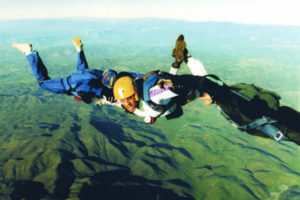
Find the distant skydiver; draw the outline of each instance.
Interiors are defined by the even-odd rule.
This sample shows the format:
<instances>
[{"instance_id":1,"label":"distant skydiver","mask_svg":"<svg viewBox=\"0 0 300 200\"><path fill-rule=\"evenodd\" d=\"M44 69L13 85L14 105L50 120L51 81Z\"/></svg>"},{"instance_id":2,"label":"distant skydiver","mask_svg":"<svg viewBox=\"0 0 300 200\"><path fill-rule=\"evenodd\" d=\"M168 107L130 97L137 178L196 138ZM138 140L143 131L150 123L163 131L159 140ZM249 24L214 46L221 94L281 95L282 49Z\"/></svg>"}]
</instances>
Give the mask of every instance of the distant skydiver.
<instances>
[{"instance_id":1,"label":"distant skydiver","mask_svg":"<svg viewBox=\"0 0 300 200\"><path fill-rule=\"evenodd\" d=\"M146 123L153 124L158 117L164 116L168 119L179 117L183 114L182 106L195 99L200 96L206 105L213 103L220 109L222 114L233 124L240 130L245 131L250 134L266 137L270 137L276 140L291 140L300 145L300 113L286 106L279 106L279 102L280 96L274 92L262 89L256 86L242 83L228 86L215 75L207 75L205 70L201 62L194 59L190 56L188 56L183 36L181 35L177 40L172 55L176 58L170 71L172 74L160 71L152 71L142 77L137 79L128 75L118 76L113 89L114 96L128 112L143 116ZM183 61L187 64L194 75L175 75Z\"/></svg>"},{"instance_id":2,"label":"distant skydiver","mask_svg":"<svg viewBox=\"0 0 300 200\"><path fill-rule=\"evenodd\" d=\"M73 38L72 40L78 54L77 72L72 73L71 75L65 78L60 78L50 79L47 69L43 63L37 51L32 51L32 44L23 44L17 43L12 46L22 52L26 56L33 71L35 77L40 87L51 92L56 93L60 93L69 95L73 95L75 100L82 101L86 103L94 103L99 106L106 104L110 104L115 103L113 96L112 88L114 83L116 79L117 72L113 70L105 70L105 71L94 69L88 69L88 65L83 51L83 46L81 42L80 38ZM132 73L133 77L137 75Z\"/></svg>"}]
</instances>

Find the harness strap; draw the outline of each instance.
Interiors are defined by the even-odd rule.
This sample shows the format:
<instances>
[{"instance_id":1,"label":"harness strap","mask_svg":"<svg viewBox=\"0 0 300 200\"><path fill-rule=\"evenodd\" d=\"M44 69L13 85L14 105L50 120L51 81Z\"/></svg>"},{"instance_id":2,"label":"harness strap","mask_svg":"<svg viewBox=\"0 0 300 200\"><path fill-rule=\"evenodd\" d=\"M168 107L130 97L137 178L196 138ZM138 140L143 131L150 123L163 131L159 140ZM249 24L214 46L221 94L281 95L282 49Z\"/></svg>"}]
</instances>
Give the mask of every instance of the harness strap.
<instances>
[{"instance_id":1,"label":"harness strap","mask_svg":"<svg viewBox=\"0 0 300 200\"><path fill-rule=\"evenodd\" d=\"M277 141L286 140L284 141L289 141L289 139L285 137L281 131L279 129L272 125L272 123L275 123L276 121L265 117L259 118L261 119L257 119L250 123L246 125L240 126L237 124L232 120L230 118L219 106L216 107L220 110L222 116L229 121L230 124L236 128L242 131L247 131L253 129L258 129L271 138L276 140Z\"/></svg>"},{"instance_id":2,"label":"harness strap","mask_svg":"<svg viewBox=\"0 0 300 200\"><path fill-rule=\"evenodd\" d=\"M232 120L231 119L229 116L229 115L226 114L220 106L216 104L217 109L220 110L221 115L227 120L228 120L229 123L236 128L240 127L238 126L240 125L238 125Z\"/></svg>"},{"instance_id":3,"label":"harness strap","mask_svg":"<svg viewBox=\"0 0 300 200\"><path fill-rule=\"evenodd\" d=\"M278 141L283 140L288 140L279 129L272 125L272 123L274 123L277 121L264 117L261 118L256 120L248 124L243 126L239 126L238 129L245 131L253 129L257 129L256 128L260 130L268 136Z\"/></svg>"},{"instance_id":4,"label":"harness strap","mask_svg":"<svg viewBox=\"0 0 300 200\"><path fill-rule=\"evenodd\" d=\"M160 72L158 71L160 70L154 70L156 71L152 71L144 75L143 75L142 79L145 81L149 75L156 73Z\"/></svg>"},{"instance_id":5,"label":"harness strap","mask_svg":"<svg viewBox=\"0 0 300 200\"><path fill-rule=\"evenodd\" d=\"M272 120L272 121L265 117L261 117L263 118L257 119L254 121L246 125L238 127L243 130L248 130L253 129L266 124L269 123L273 123L276 121Z\"/></svg>"},{"instance_id":6,"label":"harness strap","mask_svg":"<svg viewBox=\"0 0 300 200\"><path fill-rule=\"evenodd\" d=\"M211 81L219 85L220 86L222 86L226 84L217 76L213 74L209 74L205 76L207 77L206 78Z\"/></svg>"},{"instance_id":7,"label":"harness strap","mask_svg":"<svg viewBox=\"0 0 300 200\"><path fill-rule=\"evenodd\" d=\"M231 89L230 91L234 94L244 99L249 102L252 100L247 97L236 91Z\"/></svg>"},{"instance_id":8,"label":"harness strap","mask_svg":"<svg viewBox=\"0 0 300 200\"><path fill-rule=\"evenodd\" d=\"M259 129L267 135L272 138L278 141L283 140L288 141L288 139L284 136L282 132L274 126L270 124L266 124L257 128Z\"/></svg>"}]
</instances>

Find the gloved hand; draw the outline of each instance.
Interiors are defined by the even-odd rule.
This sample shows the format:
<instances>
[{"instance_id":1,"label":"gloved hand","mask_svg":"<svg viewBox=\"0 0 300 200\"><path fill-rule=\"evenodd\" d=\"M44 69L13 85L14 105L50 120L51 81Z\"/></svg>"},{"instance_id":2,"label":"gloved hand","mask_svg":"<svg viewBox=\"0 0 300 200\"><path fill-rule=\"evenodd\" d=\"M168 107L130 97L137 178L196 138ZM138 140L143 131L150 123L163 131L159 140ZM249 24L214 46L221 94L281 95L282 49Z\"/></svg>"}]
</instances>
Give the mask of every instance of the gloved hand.
<instances>
[{"instance_id":1,"label":"gloved hand","mask_svg":"<svg viewBox=\"0 0 300 200\"><path fill-rule=\"evenodd\" d=\"M92 101L93 95L94 94L83 91L79 91L78 94L81 98L82 100L83 101L88 104L90 104Z\"/></svg>"},{"instance_id":2,"label":"gloved hand","mask_svg":"<svg viewBox=\"0 0 300 200\"><path fill-rule=\"evenodd\" d=\"M105 96L107 101L111 102L111 103L115 101L115 99L113 95L113 89L110 89L106 87L103 87L102 94L102 96Z\"/></svg>"}]
</instances>

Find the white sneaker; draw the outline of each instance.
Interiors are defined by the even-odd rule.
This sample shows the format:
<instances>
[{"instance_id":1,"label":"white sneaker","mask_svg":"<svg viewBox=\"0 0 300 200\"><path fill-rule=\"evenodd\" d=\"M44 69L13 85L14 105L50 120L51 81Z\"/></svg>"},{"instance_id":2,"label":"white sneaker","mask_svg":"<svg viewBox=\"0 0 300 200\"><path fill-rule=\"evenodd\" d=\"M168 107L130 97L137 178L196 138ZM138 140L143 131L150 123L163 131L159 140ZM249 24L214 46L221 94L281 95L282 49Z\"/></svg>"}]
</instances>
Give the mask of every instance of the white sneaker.
<instances>
[{"instance_id":1,"label":"white sneaker","mask_svg":"<svg viewBox=\"0 0 300 200\"><path fill-rule=\"evenodd\" d=\"M12 46L20 51L25 55L33 54L32 53L32 44L20 43L14 43Z\"/></svg>"}]
</instances>

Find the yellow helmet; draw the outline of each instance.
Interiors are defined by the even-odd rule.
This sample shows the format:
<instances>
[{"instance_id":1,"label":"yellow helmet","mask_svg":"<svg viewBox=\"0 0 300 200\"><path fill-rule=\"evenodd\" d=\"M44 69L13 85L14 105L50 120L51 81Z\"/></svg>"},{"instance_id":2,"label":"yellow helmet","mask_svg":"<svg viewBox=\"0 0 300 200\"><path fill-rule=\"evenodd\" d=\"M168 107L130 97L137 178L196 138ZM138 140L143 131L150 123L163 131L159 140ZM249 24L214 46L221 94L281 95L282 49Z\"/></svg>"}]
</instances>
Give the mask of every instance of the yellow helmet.
<instances>
[{"instance_id":1,"label":"yellow helmet","mask_svg":"<svg viewBox=\"0 0 300 200\"><path fill-rule=\"evenodd\" d=\"M115 99L119 100L124 99L125 99L134 95L135 95L135 98L138 102L138 96L136 87L135 87L133 82L133 78L132 78L128 76L123 76L116 80L116 81L113 88L113 92Z\"/></svg>"}]
</instances>

